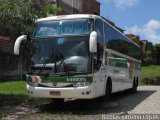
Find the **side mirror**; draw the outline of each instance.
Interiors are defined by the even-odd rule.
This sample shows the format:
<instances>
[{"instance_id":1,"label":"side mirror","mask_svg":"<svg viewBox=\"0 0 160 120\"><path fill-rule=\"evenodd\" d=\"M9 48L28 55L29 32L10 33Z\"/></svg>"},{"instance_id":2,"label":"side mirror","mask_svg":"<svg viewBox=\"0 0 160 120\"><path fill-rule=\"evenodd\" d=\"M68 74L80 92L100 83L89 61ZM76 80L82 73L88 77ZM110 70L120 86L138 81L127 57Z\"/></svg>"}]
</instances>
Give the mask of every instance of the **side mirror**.
<instances>
[{"instance_id":1,"label":"side mirror","mask_svg":"<svg viewBox=\"0 0 160 120\"><path fill-rule=\"evenodd\" d=\"M15 55L19 55L20 47L20 45L22 41L26 41L27 39L27 35L23 35L19 37L18 37L15 42L14 47L14 53Z\"/></svg>"},{"instance_id":2,"label":"side mirror","mask_svg":"<svg viewBox=\"0 0 160 120\"><path fill-rule=\"evenodd\" d=\"M97 33L98 32L94 31L92 33L91 31L89 42L89 49L91 53L93 53L97 52Z\"/></svg>"}]
</instances>

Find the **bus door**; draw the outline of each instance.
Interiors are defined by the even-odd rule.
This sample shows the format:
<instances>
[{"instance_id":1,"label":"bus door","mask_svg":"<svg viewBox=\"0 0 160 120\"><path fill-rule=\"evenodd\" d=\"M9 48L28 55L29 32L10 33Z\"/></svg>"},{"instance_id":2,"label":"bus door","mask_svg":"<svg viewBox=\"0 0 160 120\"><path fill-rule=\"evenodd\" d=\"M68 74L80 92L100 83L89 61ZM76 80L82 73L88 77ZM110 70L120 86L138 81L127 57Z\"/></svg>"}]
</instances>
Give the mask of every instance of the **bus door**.
<instances>
[{"instance_id":1,"label":"bus door","mask_svg":"<svg viewBox=\"0 0 160 120\"><path fill-rule=\"evenodd\" d=\"M104 56L103 53L103 49L99 47L98 48L98 52L94 54L93 62L94 70L94 75L93 79L94 78L96 90L97 96L101 96L104 95L104 91L105 77L106 70L105 68L103 56Z\"/></svg>"},{"instance_id":2,"label":"bus door","mask_svg":"<svg viewBox=\"0 0 160 120\"><path fill-rule=\"evenodd\" d=\"M110 54L109 61L109 65L112 66L112 77L114 80L115 82L116 80L115 91L115 92L120 90L124 90L125 88L125 87L127 80L128 69L126 68L128 67L127 64L127 59L124 58L118 55L112 54Z\"/></svg>"}]
</instances>

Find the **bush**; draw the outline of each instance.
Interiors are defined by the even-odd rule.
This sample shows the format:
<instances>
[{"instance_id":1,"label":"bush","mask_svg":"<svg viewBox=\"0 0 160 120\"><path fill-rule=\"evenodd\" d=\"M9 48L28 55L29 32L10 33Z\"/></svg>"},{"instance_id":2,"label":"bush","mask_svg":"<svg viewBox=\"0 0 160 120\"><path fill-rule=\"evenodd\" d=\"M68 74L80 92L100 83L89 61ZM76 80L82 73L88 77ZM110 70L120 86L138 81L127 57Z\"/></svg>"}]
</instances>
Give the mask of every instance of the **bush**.
<instances>
[{"instance_id":1,"label":"bush","mask_svg":"<svg viewBox=\"0 0 160 120\"><path fill-rule=\"evenodd\" d=\"M142 79L141 83L147 85L160 85L160 76L155 76L157 77L152 77L148 78L150 77Z\"/></svg>"}]
</instances>

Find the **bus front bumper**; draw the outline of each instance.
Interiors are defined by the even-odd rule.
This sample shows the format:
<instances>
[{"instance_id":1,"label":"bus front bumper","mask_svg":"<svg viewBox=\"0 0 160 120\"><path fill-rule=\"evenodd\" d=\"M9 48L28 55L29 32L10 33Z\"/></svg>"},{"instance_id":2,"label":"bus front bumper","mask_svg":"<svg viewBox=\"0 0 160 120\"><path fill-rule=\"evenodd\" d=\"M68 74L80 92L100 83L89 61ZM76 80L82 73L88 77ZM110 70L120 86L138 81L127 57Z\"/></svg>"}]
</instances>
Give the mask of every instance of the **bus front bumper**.
<instances>
[{"instance_id":1,"label":"bus front bumper","mask_svg":"<svg viewBox=\"0 0 160 120\"><path fill-rule=\"evenodd\" d=\"M71 99L69 98L74 99L90 99L95 98L95 94L94 94L95 92L93 88L93 85L88 86L84 87L77 87L61 88L55 88L41 87L37 87L29 86L27 83L27 88L29 96L32 97L47 98L60 98L69 99L67 98Z\"/></svg>"}]
</instances>

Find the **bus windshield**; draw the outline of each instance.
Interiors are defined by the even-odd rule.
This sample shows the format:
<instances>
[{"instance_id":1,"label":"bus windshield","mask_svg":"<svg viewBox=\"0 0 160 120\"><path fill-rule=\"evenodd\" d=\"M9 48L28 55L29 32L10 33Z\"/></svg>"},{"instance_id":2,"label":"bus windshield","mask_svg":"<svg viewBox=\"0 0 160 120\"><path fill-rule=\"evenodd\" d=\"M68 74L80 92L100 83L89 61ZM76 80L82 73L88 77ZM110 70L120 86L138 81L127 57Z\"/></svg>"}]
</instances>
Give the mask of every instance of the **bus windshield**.
<instances>
[{"instance_id":1,"label":"bus windshield","mask_svg":"<svg viewBox=\"0 0 160 120\"><path fill-rule=\"evenodd\" d=\"M83 35L90 34L92 30L93 26L93 20L91 19L74 19L72 20L65 20L49 21L41 22L37 22L35 28L33 35L33 37L48 37L52 36L67 35Z\"/></svg>"},{"instance_id":2,"label":"bus windshield","mask_svg":"<svg viewBox=\"0 0 160 120\"><path fill-rule=\"evenodd\" d=\"M33 41L34 41L33 44L31 58L32 67L34 68L38 68L40 69L45 63L45 67L52 68L52 72L53 71L58 73L61 72L69 72L67 71L78 73L85 73L89 72L90 65L89 64L89 37L84 37L61 37L43 38L34 38ZM56 67L56 71L55 71L55 67Z\"/></svg>"}]
</instances>

